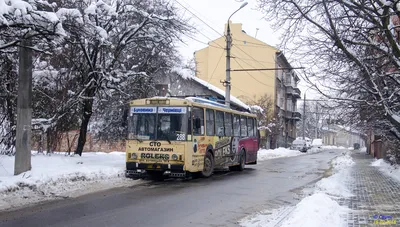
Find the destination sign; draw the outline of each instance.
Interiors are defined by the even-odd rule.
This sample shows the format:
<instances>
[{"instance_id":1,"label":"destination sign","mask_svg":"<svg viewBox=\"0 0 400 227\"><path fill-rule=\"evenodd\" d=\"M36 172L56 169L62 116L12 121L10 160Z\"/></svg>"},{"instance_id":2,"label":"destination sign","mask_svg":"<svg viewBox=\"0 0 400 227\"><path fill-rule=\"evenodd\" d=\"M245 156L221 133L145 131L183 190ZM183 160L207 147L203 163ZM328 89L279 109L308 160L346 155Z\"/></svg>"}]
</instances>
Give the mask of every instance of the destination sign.
<instances>
[{"instance_id":1,"label":"destination sign","mask_svg":"<svg viewBox=\"0 0 400 227\"><path fill-rule=\"evenodd\" d=\"M175 114L182 114L186 113L186 107L158 107L158 113L162 113Z\"/></svg>"},{"instance_id":2,"label":"destination sign","mask_svg":"<svg viewBox=\"0 0 400 227\"><path fill-rule=\"evenodd\" d=\"M131 109L131 113L156 113L156 107L132 107Z\"/></svg>"}]
</instances>

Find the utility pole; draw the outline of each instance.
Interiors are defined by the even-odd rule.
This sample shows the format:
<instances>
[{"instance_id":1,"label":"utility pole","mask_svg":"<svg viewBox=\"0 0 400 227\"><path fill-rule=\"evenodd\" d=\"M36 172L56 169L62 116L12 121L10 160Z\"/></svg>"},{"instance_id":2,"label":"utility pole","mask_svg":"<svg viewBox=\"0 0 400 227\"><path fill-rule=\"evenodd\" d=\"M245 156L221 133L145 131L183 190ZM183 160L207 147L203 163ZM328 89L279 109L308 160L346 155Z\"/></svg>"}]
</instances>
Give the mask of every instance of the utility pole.
<instances>
[{"instance_id":1,"label":"utility pole","mask_svg":"<svg viewBox=\"0 0 400 227\"><path fill-rule=\"evenodd\" d=\"M316 119L315 134L315 139L319 138L318 137L318 124L319 120L318 107L318 102L316 102Z\"/></svg>"},{"instance_id":2,"label":"utility pole","mask_svg":"<svg viewBox=\"0 0 400 227\"><path fill-rule=\"evenodd\" d=\"M229 109L230 105L230 92L231 88L230 75L230 59L231 39L230 28L229 19L228 22L227 26L226 45L226 53L227 51L226 60L226 75L225 88L226 86L225 95L225 103Z\"/></svg>"},{"instance_id":3,"label":"utility pole","mask_svg":"<svg viewBox=\"0 0 400 227\"><path fill-rule=\"evenodd\" d=\"M19 65L17 111L16 145L16 150L14 171L14 175L17 175L23 172L29 171L31 168L31 130L32 110L32 106L31 102L32 96L32 50L26 47L31 46L31 41L24 39L21 43L21 47L19 47Z\"/></svg>"},{"instance_id":4,"label":"utility pole","mask_svg":"<svg viewBox=\"0 0 400 227\"><path fill-rule=\"evenodd\" d=\"M305 117L306 103L306 92L304 95L303 110L303 140L305 140Z\"/></svg>"},{"instance_id":5,"label":"utility pole","mask_svg":"<svg viewBox=\"0 0 400 227\"><path fill-rule=\"evenodd\" d=\"M227 51L226 60L226 79L223 83L226 88L225 91L225 103L227 107L230 107L230 92L231 88L230 73L231 70L230 65L230 57L231 59L230 53L232 38L231 39L230 24L230 18L237 12L248 4L248 2L244 2L240 7L239 9L232 13L228 19L227 24L226 44L226 53Z\"/></svg>"}]
</instances>

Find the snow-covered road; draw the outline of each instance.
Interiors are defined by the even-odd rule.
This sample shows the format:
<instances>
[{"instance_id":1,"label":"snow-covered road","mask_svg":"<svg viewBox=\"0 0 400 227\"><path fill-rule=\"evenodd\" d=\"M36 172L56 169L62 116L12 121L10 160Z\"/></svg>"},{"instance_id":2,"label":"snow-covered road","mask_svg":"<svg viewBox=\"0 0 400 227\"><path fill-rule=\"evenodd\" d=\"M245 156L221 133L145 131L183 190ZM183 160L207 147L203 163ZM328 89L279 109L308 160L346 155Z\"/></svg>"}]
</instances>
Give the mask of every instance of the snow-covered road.
<instances>
[{"instance_id":1,"label":"snow-covered road","mask_svg":"<svg viewBox=\"0 0 400 227\"><path fill-rule=\"evenodd\" d=\"M348 152L344 152L344 153L331 161L333 174L331 176L322 179L316 183L314 188L309 192L309 196L304 197L296 206L285 206L274 209L265 210L247 217L240 221L241 226L248 227L271 227L275 226L286 227L295 227L299 226L316 227L340 227L348 225L343 220L342 216L348 211L349 208L341 207L334 199L353 196L350 191L345 185L344 182L351 182L349 171L354 162ZM328 150L323 149L323 152Z\"/></svg>"},{"instance_id":2,"label":"snow-covered road","mask_svg":"<svg viewBox=\"0 0 400 227\"><path fill-rule=\"evenodd\" d=\"M124 178L125 162L125 152L114 152L108 153L94 152L92 153L85 153L81 156L67 156L63 153L53 154L49 156L41 154L34 154L32 157L32 170L16 176L13 175L14 167L14 157L6 156L0 156L0 210L18 207L27 204L66 197L72 197L110 188L131 185L141 182Z\"/></svg>"}]
</instances>

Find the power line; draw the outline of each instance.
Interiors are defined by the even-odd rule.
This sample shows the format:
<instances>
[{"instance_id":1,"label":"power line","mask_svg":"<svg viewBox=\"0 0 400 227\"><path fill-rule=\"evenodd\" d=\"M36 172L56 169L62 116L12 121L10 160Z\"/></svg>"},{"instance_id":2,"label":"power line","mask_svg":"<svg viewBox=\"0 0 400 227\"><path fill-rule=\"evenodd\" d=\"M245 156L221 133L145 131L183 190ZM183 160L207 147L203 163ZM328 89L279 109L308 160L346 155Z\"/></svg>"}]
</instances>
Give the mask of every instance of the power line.
<instances>
[{"instance_id":1,"label":"power line","mask_svg":"<svg viewBox=\"0 0 400 227\"><path fill-rule=\"evenodd\" d=\"M245 71L248 75L261 84L265 85L263 86L273 87L274 87L274 86L266 84L260 81L253 76L247 71ZM234 61L243 69L242 65L234 58Z\"/></svg>"},{"instance_id":2,"label":"power line","mask_svg":"<svg viewBox=\"0 0 400 227\"><path fill-rule=\"evenodd\" d=\"M304 67L282 67L280 68L263 68L259 69L255 68L251 69L243 69L245 68L239 69L235 69L229 71L264 71L281 70L285 70L300 69L304 69Z\"/></svg>"},{"instance_id":3,"label":"power line","mask_svg":"<svg viewBox=\"0 0 400 227\"><path fill-rule=\"evenodd\" d=\"M243 62L248 61L256 61L265 63L276 64L274 62L262 61L251 59L243 58L231 55L232 58L236 58L243 61Z\"/></svg>"},{"instance_id":4,"label":"power line","mask_svg":"<svg viewBox=\"0 0 400 227\"><path fill-rule=\"evenodd\" d=\"M224 37L225 36L221 34L215 29L207 23L194 13L188 9L188 8L181 4L178 0L173 0L186 10L199 20L214 31L219 35L222 37ZM206 35L200 31L196 31L199 33L209 40L211 42L213 42L220 47L220 48L225 49L225 48L216 42L215 42L210 38ZM207 45L209 45L208 43Z\"/></svg>"},{"instance_id":5,"label":"power line","mask_svg":"<svg viewBox=\"0 0 400 227\"><path fill-rule=\"evenodd\" d=\"M192 9L195 13L203 18L203 20L209 22L211 24L215 24L215 22L210 20L210 19L206 17L203 15L188 3L184 0L181 0L181 2L185 3L187 6L188 7Z\"/></svg>"},{"instance_id":6,"label":"power line","mask_svg":"<svg viewBox=\"0 0 400 227\"><path fill-rule=\"evenodd\" d=\"M218 34L222 36L218 31L209 25L203 20L198 16L191 11L186 7L179 2L178 0L173 0L186 10L194 16L203 23L214 31Z\"/></svg>"},{"instance_id":7,"label":"power line","mask_svg":"<svg viewBox=\"0 0 400 227\"><path fill-rule=\"evenodd\" d=\"M242 44L244 45L248 44L246 43L257 45L257 46L261 46L273 48L273 46L266 44L262 44L251 42L244 40L233 39L233 40L243 42L247 44Z\"/></svg>"},{"instance_id":8,"label":"power line","mask_svg":"<svg viewBox=\"0 0 400 227\"><path fill-rule=\"evenodd\" d=\"M210 44L197 39L188 35L186 35L187 37L193 40L206 45L209 46L216 48L223 49L225 49L219 46L218 48L218 46L214 46Z\"/></svg>"},{"instance_id":9,"label":"power line","mask_svg":"<svg viewBox=\"0 0 400 227\"><path fill-rule=\"evenodd\" d=\"M234 45L238 49L242 52L248 56L256 62L258 63L263 67L265 67L265 65L261 63L261 62L257 60L247 53L242 49L238 46Z\"/></svg>"},{"instance_id":10,"label":"power line","mask_svg":"<svg viewBox=\"0 0 400 227\"><path fill-rule=\"evenodd\" d=\"M217 69L220 62L224 53L224 51L222 51L221 55L213 71L209 80L208 79L208 83L209 83L213 76L216 70Z\"/></svg>"},{"instance_id":11,"label":"power line","mask_svg":"<svg viewBox=\"0 0 400 227\"><path fill-rule=\"evenodd\" d=\"M249 66L253 68L252 70L245 70L242 66L242 70L236 70L239 71L260 71L260 73L271 78L275 78L275 76L271 75L269 75L265 73L260 70L256 70L256 68L245 61L242 60L243 62L244 63ZM258 60L256 60L253 58L254 61L258 62ZM265 66L260 63L264 68ZM233 71L237 71L235 70L230 70ZM237 58L236 56L235 58L232 59L234 59ZM239 57L238 59L241 60ZM247 54L246 52L245 54Z\"/></svg>"}]
</instances>

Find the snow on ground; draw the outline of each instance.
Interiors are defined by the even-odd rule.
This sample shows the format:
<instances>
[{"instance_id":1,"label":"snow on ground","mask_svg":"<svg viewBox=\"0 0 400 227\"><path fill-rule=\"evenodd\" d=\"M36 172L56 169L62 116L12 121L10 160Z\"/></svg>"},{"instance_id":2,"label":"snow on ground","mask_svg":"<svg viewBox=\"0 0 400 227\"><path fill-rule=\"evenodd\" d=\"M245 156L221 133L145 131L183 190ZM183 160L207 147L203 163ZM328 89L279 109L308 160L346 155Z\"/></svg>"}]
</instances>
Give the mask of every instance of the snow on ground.
<instances>
[{"instance_id":1,"label":"snow on ground","mask_svg":"<svg viewBox=\"0 0 400 227\"><path fill-rule=\"evenodd\" d=\"M340 215L346 212L347 208L340 206L337 202L333 200L325 193L316 193L303 199L295 207L283 207L268 211L264 211L241 220L239 224L245 227L273 227L277 226L284 227L322 227L320 226L329 227L341 227L346 225Z\"/></svg>"},{"instance_id":2,"label":"snow on ground","mask_svg":"<svg viewBox=\"0 0 400 227\"><path fill-rule=\"evenodd\" d=\"M339 146L332 146L328 145L326 146L322 146L323 149L347 149L345 147L341 146L337 147Z\"/></svg>"},{"instance_id":3,"label":"snow on ground","mask_svg":"<svg viewBox=\"0 0 400 227\"><path fill-rule=\"evenodd\" d=\"M302 199L296 206L290 207L282 207L278 209L270 210L266 210L256 214L246 217L239 222L241 226L248 227L266 227L270 226L291 227L305 226L310 227L318 227L322 226L327 227L338 227L347 226L347 223L344 222L341 216L347 212L348 208L342 207L334 200L340 197L345 197L352 196L349 189L345 186L345 182L351 181L349 171L354 162L348 152L346 152L331 161L333 175L320 181L316 183L313 194Z\"/></svg>"},{"instance_id":4,"label":"snow on ground","mask_svg":"<svg viewBox=\"0 0 400 227\"><path fill-rule=\"evenodd\" d=\"M307 153L303 153L297 150L292 150L285 148L279 147L281 148L273 149L260 149L258 152L258 161L262 161L270 159L280 158L285 157L289 157L301 155L305 155Z\"/></svg>"},{"instance_id":5,"label":"snow on ground","mask_svg":"<svg viewBox=\"0 0 400 227\"><path fill-rule=\"evenodd\" d=\"M327 195L323 193L316 193L312 195L305 198L298 203L296 207L289 217L283 221L281 227L296 227L300 226L315 227L336 227L345 226L346 224L340 216L342 213L346 212L346 208L340 206L337 202L333 200Z\"/></svg>"},{"instance_id":6,"label":"snow on ground","mask_svg":"<svg viewBox=\"0 0 400 227\"><path fill-rule=\"evenodd\" d=\"M376 167L382 172L387 175L400 182L400 169L398 165L392 165L387 162L383 159L377 159L371 163L371 166L375 166Z\"/></svg>"},{"instance_id":7,"label":"snow on ground","mask_svg":"<svg viewBox=\"0 0 400 227\"><path fill-rule=\"evenodd\" d=\"M141 181L133 181L124 177L125 163L125 152L112 152L110 153L94 152L92 153L85 153L81 156L66 156L63 154L52 154L51 156L40 154L32 155L32 170L16 176L13 175L14 167L14 157L6 156L0 156L0 210L12 208L27 204L64 197L77 196L92 192L120 186L136 184Z\"/></svg>"},{"instance_id":8,"label":"snow on ground","mask_svg":"<svg viewBox=\"0 0 400 227\"><path fill-rule=\"evenodd\" d=\"M301 152L297 150L293 150L286 148L279 147L281 148L273 149L260 149L258 152L258 161L262 161L272 159L287 157L291 157L296 156L303 155L320 152L322 150L317 148L313 148L309 149L306 153Z\"/></svg>"},{"instance_id":9,"label":"snow on ground","mask_svg":"<svg viewBox=\"0 0 400 227\"><path fill-rule=\"evenodd\" d=\"M322 179L316 183L315 188L315 192L323 192L331 196L336 197L350 197L354 195L351 192L346 186L345 182L349 182L352 180L348 170L351 166L355 164L348 152L332 160L331 165L332 165L334 174L329 177Z\"/></svg>"}]
</instances>

